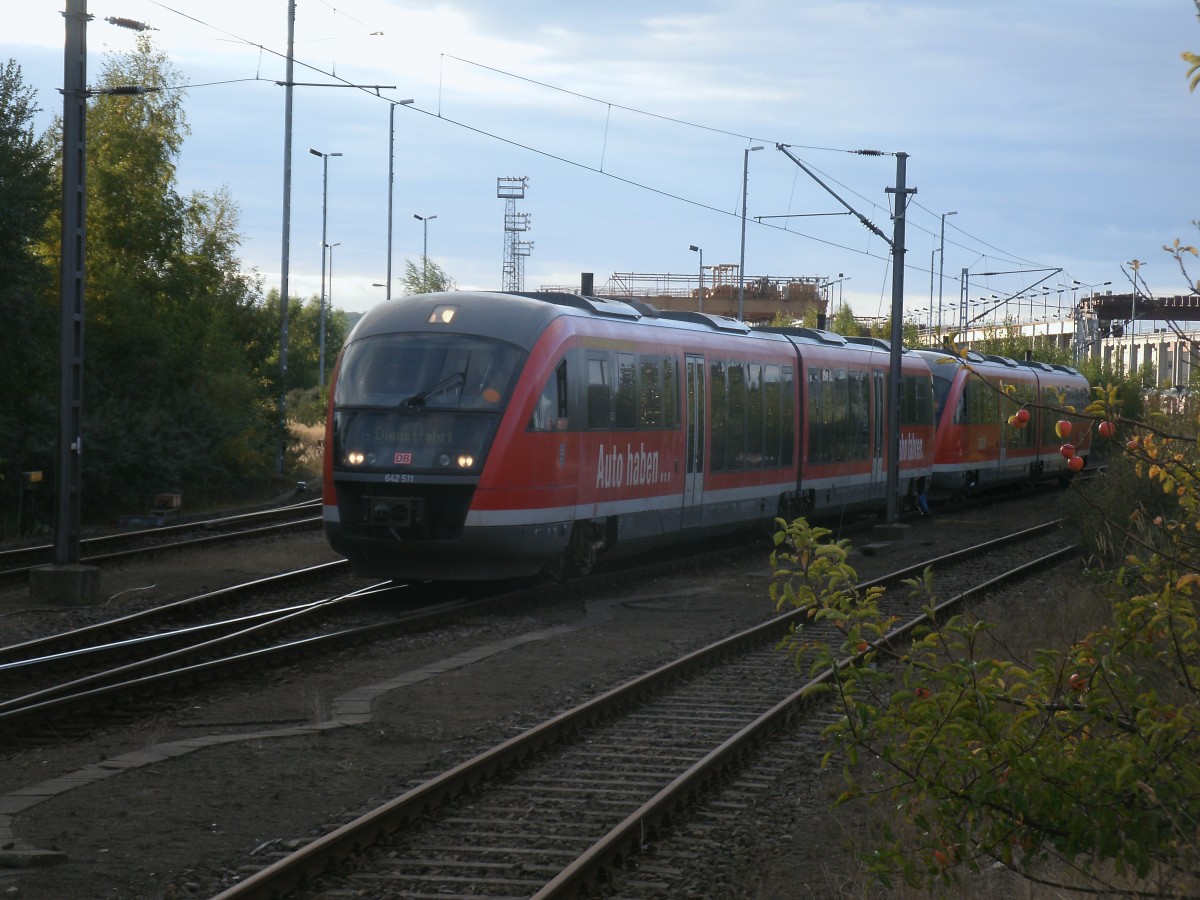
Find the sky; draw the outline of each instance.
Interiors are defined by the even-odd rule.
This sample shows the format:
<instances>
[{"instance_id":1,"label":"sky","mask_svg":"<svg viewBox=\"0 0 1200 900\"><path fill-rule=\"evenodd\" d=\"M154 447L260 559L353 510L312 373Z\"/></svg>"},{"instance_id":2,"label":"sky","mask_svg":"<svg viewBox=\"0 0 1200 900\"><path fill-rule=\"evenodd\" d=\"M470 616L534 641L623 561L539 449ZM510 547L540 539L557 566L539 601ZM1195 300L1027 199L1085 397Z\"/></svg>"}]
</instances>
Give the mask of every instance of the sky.
<instances>
[{"instance_id":1,"label":"sky","mask_svg":"<svg viewBox=\"0 0 1200 900\"><path fill-rule=\"evenodd\" d=\"M701 247L705 266L738 263L742 249L742 196L746 196L745 276L827 278L832 301L847 301L859 316L887 316L892 304L892 207L900 160L906 175L904 314L919 321L953 322L963 293L976 309L1030 290L1067 309L1080 290L1129 292L1132 259L1155 296L1185 293L1187 282L1163 244L1200 244L1200 91L1190 93L1183 51L1200 52L1200 13L1195 0L891 0L728 0L563 2L559 0L299 0L295 18L289 284L292 296L320 296L324 210L331 304L362 312L386 296L391 168L393 297L407 258L419 266L424 250L461 288L500 290L506 238L498 178L529 179L515 210L529 216L524 287L574 286L590 271L599 290L616 273L697 274ZM143 21L186 87L187 136L177 166L180 193L227 188L240 210L242 262L278 288L283 256L287 0L89 0L88 75L93 84L107 55L132 50L135 33L104 21L110 15ZM30 0L8 11L0 38L0 59L16 59L49 124L61 110L65 0Z\"/></svg>"}]
</instances>

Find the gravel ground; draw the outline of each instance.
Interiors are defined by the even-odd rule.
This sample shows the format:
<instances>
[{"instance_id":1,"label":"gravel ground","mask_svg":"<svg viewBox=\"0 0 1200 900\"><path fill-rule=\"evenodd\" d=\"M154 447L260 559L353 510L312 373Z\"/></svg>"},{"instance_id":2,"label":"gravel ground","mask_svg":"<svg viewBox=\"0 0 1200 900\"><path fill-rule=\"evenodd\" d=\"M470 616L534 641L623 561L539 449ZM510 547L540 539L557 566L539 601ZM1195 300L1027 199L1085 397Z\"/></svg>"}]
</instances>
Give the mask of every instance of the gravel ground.
<instances>
[{"instance_id":1,"label":"gravel ground","mask_svg":"<svg viewBox=\"0 0 1200 900\"><path fill-rule=\"evenodd\" d=\"M484 748L647 668L774 613L768 597L769 571L765 553L690 576L659 580L632 594L579 597L510 617L482 617L436 633L387 641L250 679L198 689L193 697L152 717L81 737L67 736L36 749L0 749L0 892L8 899L208 897L244 873ZM851 850L859 841L852 818L829 815L828 796L796 795L785 778L749 821L741 822L729 857L710 861L725 897L869 896ZM208 550L103 572L103 612L185 596L244 579L335 558L317 534L232 550ZM909 542L879 555L852 557L862 578L895 568L907 554L926 556L972 543L995 529L997 520L1035 519L1061 500L1062 495L915 522ZM0 645L92 613L29 609L27 590L0 591ZM384 683L482 648L496 651L395 690L384 690ZM369 722L344 725L344 700L368 685L378 689ZM811 771L815 754L804 754L795 764Z\"/></svg>"}]
</instances>

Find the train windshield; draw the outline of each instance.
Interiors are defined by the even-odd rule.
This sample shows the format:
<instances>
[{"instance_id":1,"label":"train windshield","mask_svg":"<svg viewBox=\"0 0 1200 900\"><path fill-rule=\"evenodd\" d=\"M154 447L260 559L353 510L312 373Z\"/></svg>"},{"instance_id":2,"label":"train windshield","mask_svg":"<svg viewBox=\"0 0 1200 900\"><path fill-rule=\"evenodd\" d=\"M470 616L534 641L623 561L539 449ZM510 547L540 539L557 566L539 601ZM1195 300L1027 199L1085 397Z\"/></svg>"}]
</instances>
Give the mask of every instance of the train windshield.
<instances>
[{"instance_id":1,"label":"train windshield","mask_svg":"<svg viewBox=\"0 0 1200 900\"><path fill-rule=\"evenodd\" d=\"M337 464L346 471L442 472L479 473L526 354L522 351L493 339L456 335L398 334L367 338L346 348L335 389L334 435Z\"/></svg>"},{"instance_id":2,"label":"train windshield","mask_svg":"<svg viewBox=\"0 0 1200 900\"><path fill-rule=\"evenodd\" d=\"M422 333L383 335L356 342L347 348L342 363L335 394L335 406L340 407L370 407L499 411L505 405L525 354L517 348L488 338L459 335L433 335Z\"/></svg>"}]
</instances>

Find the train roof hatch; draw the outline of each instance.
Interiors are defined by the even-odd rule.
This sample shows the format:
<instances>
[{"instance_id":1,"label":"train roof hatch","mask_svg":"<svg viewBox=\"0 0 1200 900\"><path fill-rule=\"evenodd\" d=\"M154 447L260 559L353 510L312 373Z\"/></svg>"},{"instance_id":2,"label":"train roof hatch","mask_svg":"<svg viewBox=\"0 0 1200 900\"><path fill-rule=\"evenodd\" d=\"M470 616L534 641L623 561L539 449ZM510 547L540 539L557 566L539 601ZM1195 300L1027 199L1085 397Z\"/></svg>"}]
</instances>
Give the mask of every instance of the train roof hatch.
<instances>
[{"instance_id":1,"label":"train roof hatch","mask_svg":"<svg viewBox=\"0 0 1200 900\"><path fill-rule=\"evenodd\" d=\"M599 297L587 296L564 292L510 292L521 296L544 301L552 304L580 309L597 315L627 319L640 319L643 313L631 305L621 301Z\"/></svg>"},{"instance_id":2,"label":"train roof hatch","mask_svg":"<svg viewBox=\"0 0 1200 900\"><path fill-rule=\"evenodd\" d=\"M719 316L696 311L680 310L676 311L668 310L661 310L659 314L661 318L694 323L704 325L719 331L744 334L750 333L752 329L743 322L726 316Z\"/></svg>"}]
</instances>

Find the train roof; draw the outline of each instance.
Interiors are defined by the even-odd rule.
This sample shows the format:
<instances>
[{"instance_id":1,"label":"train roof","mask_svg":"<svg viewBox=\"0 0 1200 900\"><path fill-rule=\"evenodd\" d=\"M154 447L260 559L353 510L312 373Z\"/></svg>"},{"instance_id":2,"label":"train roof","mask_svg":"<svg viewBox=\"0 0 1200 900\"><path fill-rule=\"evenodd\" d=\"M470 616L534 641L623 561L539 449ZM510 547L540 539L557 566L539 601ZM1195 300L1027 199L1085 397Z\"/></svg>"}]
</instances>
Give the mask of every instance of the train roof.
<instances>
[{"instance_id":1,"label":"train roof","mask_svg":"<svg viewBox=\"0 0 1200 900\"><path fill-rule=\"evenodd\" d=\"M937 364L957 363L959 367L966 366L976 369L993 371L997 368L1013 370L1024 370L1037 377L1056 375L1082 380L1084 376L1076 369L1068 365L1032 360L1018 360L995 354L983 354L968 350L965 357L941 348L931 348L917 351L919 355L927 360L937 377ZM939 377L950 377L943 375Z\"/></svg>"},{"instance_id":2,"label":"train roof","mask_svg":"<svg viewBox=\"0 0 1200 900\"><path fill-rule=\"evenodd\" d=\"M696 332L792 343L804 354L806 346L812 353L825 349L867 354L890 353L890 342L879 338L846 337L827 330L794 326L750 328L744 321L699 311L664 311L636 298L620 299L556 292L455 291L407 296L377 304L364 315L350 335L348 343L373 335L426 330L431 326L443 327L448 333L484 334L529 350L554 319L566 316L581 316L589 319L641 324L648 327L675 328ZM906 356L912 350L901 348Z\"/></svg>"},{"instance_id":3,"label":"train roof","mask_svg":"<svg viewBox=\"0 0 1200 900\"><path fill-rule=\"evenodd\" d=\"M753 335L758 331L736 319L695 311L666 311L634 298L624 300L559 292L514 292L454 291L401 297L372 307L363 317L350 335L350 340L357 340L370 335L421 330L440 321L451 332L486 334L528 349L553 319L563 316L578 316L662 327L675 327L733 335ZM447 318L443 315L448 309L453 313Z\"/></svg>"}]
</instances>

